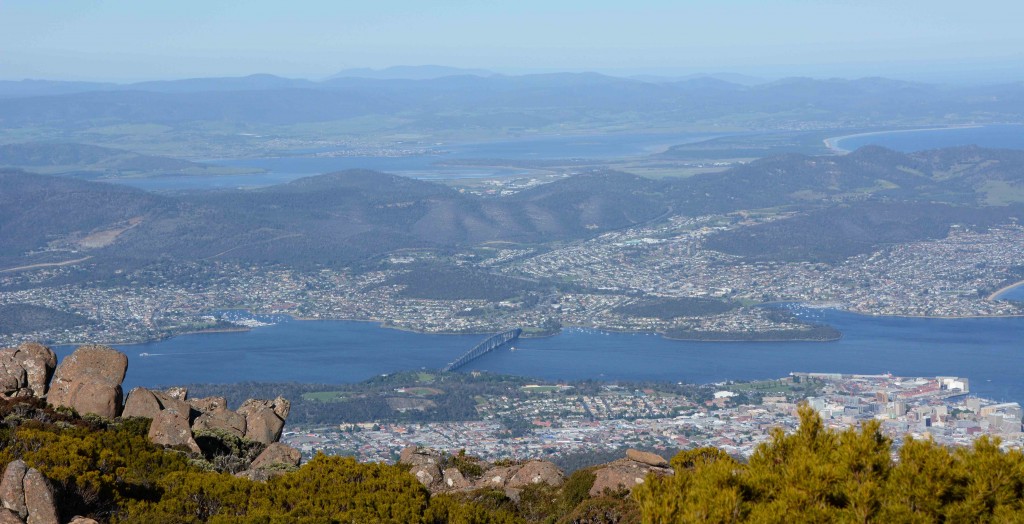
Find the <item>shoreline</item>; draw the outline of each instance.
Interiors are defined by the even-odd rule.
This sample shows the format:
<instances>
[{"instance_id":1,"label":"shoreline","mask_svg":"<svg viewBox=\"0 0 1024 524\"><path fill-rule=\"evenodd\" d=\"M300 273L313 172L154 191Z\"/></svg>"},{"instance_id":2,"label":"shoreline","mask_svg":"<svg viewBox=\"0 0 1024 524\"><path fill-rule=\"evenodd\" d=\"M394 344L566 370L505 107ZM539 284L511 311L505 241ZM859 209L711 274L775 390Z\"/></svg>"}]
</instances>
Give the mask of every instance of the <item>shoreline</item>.
<instances>
[{"instance_id":1,"label":"shoreline","mask_svg":"<svg viewBox=\"0 0 1024 524\"><path fill-rule=\"evenodd\" d=\"M566 324L556 332L539 335L527 335L519 337L525 339L537 339L554 337L561 334L567 329L586 329L611 334L656 335L667 340L687 342L753 342L757 343L788 342L834 342L842 339L842 332L838 337L826 339L798 338L781 340L777 339L711 339L671 337L660 331L604 329L598 327ZM280 315L297 322L310 322L325 321L371 323L381 328L423 335L454 336L483 336L493 334L493 331L465 332L435 332L423 331L412 328L388 324L386 320L376 319L334 318L310 318L281 313ZM1024 313L1003 315L964 315L960 316L880 314L855 311L836 307L824 308L863 317L953 320L1024 318ZM182 332L148 340L125 342L113 341L104 343L113 346L136 346L159 342L180 336L226 333L249 332L256 328L241 326L237 328L222 328ZM1019 287L1024 287L1024 279L996 291L992 296L1004 293ZM796 304L812 309L823 309L812 302L805 302ZM80 345L76 342L50 344L55 347ZM793 303L782 301L778 303Z\"/></svg>"},{"instance_id":2,"label":"shoreline","mask_svg":"<svg viewBox=\"0 0 1024 524\"><path fill-rule=\"evenodd\" d=\"M836 154L843 154L850 153L852 150L840 147L839 144L844 139L888 134L917 132L940 131L955 129L968 129L986 127L982 124L960 124L947 126L904 129L897 129L873 131L825 138L823 142L827 149Z\"/></svg>"},{"instance_id":3,"label":"shoreline","mask_svg":"<svg viewBox=\"0 0 1024 524\"><path fill-rule=\"evenodd\" d=\"M1003 287L995 291L986 298L986 300L993 301L1001 299L1000 296L1013 290L1020 287L1024 286L1024 280L1022 280Z\"/></svg>"}]
</instances>

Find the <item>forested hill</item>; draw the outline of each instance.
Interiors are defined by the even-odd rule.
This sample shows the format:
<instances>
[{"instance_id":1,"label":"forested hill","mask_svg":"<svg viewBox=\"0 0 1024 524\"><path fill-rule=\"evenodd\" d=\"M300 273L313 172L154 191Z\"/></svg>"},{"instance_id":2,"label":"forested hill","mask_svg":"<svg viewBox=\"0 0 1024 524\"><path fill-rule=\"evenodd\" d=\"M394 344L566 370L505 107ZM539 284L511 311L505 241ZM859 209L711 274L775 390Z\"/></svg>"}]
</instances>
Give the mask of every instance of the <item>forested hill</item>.
<instances>
[{"instance_id":1,"label":"forested hill","mask_svg":"<svg viewBox=\"0 0 1024 524\"><path fill-rule=\"evenodd\" d=\"M900 242L943 236L952 223L985 226L1004 223L1022 215L1015 203L1024 200L1024 152L963 148L904 154L869 146L849 155L830 157L786 156L763 159L719 173L680 179L653 180L611 171L590 172L528 189L508 197L483 197L461 193L443 185L369 171L356 170L316 176L257 190L230 190L162 196L115 185L68 180L9 170L0 172L0 233L6 248L0 255L0 265L9 267L90 257L96 265L111 261L124 268L160 259L183 260L211 259L288 264L298 267L359 263L401 248L450 248L494 241L537 243L585 238L672 214L693 215L765 208L791 209L801 213L791 219L715 241L719 249L745 255L751 246L775 246L793 256L815 259L835 245L848 245L850 249L833 250L839 259L884 242ZM839 235L820 230L826 224L837 224Z\"/></svg>"}]
</instances>

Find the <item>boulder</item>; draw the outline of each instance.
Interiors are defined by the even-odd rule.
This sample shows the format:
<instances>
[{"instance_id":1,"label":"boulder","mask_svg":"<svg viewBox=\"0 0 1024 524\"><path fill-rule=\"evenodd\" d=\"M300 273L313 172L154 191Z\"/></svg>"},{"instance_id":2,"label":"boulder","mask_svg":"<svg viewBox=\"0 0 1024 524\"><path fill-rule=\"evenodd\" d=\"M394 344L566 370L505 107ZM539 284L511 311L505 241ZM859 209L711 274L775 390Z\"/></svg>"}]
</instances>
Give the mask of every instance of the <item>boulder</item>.
<instances>
[{"instance_id":1,"label":"boulder","mask_svg":"<svg viewBox=\"0 0 1024 524\"><path fill-rule=\"evenodd\" d=\"M442 472L444 489L453 490L464 490L472 487L472 483L467 480L457 468L452 467L446 469Z\"/></svg>"},{"instance_id":2,"label":"boulder","mask_svg":"<svg viewBox=\"0 0 1024 524\"><path fill-rule=\"evenodd\" d=\"M562 471L551 462L539 460L531 460L517 469L508 480L506 483L506 488L521 488L531 484L543 483L556 487L560 486L564 483L565 477Z\"/></svg>"},{"instance_id":3,"label":"boulder","mask_svg":"<svg viewBox=\"0 0 1024 524\"><path fill-rule=\"evenodd\" d=\"M10 462L4 472L2 480L0 480L0 503L3 507L12 511L22 519L27 516L28 510L25 504L24 481L28 469L24 461L19 459Z\"/></svg>"},{"instance_id":4,"label":"boulder","mask_svg":"<svg viewBox=\"0 0 1024 524\"><path fill-rule=\"evenodd\" d=\"M31 468L26 473L24 481L25 502L28 512L26 524L59 524L54 497L53 489L48 480L37 469Z\"/></svg>"},{"instance_id":5,"label":"boulder","mask_svg":"<svg viewBox=\"0 0 1024 524\"><path fill-rule=\"evenodd\" d=\"M476 483L476 488L486 488L503 489L518 467L498 466L487 469L481 477Z\"/></svg>"},{"instance_id":6,"label":"boulder","mask_svg":"<svg viewBox=\"0 0 1024 524\"><path fill-rule=\"evenodd\" d=\"M119 415L123 393L121 387L127 368L128 363L126 355L109 347L96 345L87 345L78 348L60 363L56 370L47 399L49 403L55 406L64 406L73 408L82 414L90 413L109 418L113 418Z\"/></svg>"},{"instance_id":7,"label":"boulder","mask_svg":"<svg viewBox=\"0 0 1024 524\"><path fill-rule=\"evenodd\" d=\"M171 387L165 390L164 394L169 397L177 400L186 401L187 397L188 389L182 386L178 386L174 387Z\"/></svg>"},{"instance_id":8,"label":"boulder","mask_svg":"<svg viewBox=\"0 0 1024 524\"><path fill-rule=\"evenodd\" d=\"M0 508L0 524L24 524L24 520L19 517L18 514L11 510L4 508Z\"/></svg>"},{"instance_id":9,"label":"boulder","mask_svg":"<svg viewBox=\"0 0 1024 524\"><path fill-rule=\"evenodd\" d=\"M100 524L96 520L80 516L76 516L67 524Z\"/></svg>"},{"instance_id":10,"label":"boulder","mask_svg":"<svg viewBox=\"0 0 1024 524\"><path fill-rule=\"evenodd\" d=\"M150 441L158 445L171 446L185 446L194 452L199 453L200 449L193 437L190 427L187 413L181 413L178 409L170 408L160 411L153 420L148 435Z\"/></svg>"},{"instance_id":11,"label":"boulder","mask_svg":"<svg viewBox=\"0 0 1024 524\"><path fill-rule=\"evenodd\" d=\"M0 350L0 394L7 396L30 396L43 397L47 392L47 387L56 367L57 360L56 355L50 348L34 342L27 342L13 348L7 348Z\"/></svg>"},{"instance_id":12,"label":"boulder","mask_svg":"<svg viewBox=\"0 0 1024 524\"><path fill-rule=\"evenodd\" d=\"M204 413L222 410L226 410L228 406L226 398L221 396L212 396L195 399L188 399L187 401L194 410L200 413Z\"/></svg>"},{"instance_id":13,"label":"boulder","mask_svg":"<svg viewBox=\"0 0 1024 524\"><path fill-rule=\"evenodd\" d=\"M440 465L442 460L441 452L428 448L422 448L418 446L407 446L402 451L398 458L398 464L408 464L414 466L418 466L424 464L429 464Z\"/></svg>"},{"instance_id":14,"label":"boulder","mask_svg":"<svg viewBox=\"0 0 1024 524\"><path fill-rule=\"evenodd\" d=\"M441 482L442 478L442 473L437 464L421 464L413 466L410 470L410 473L424 486L428 488L434 488L436 484Z\"/></svg>"},{"instance_id":15,"label":"boulder","mask_svg":"<svg viewBox=\"0 0 1024 524\"><path fill-rule=\"evenodd\" d=\"M669 462L663 457L654 453L641 451L633 449L627 449L626 454L627 458L634 461L656 467L669 467Z\"/></svg>"},{"instance_id":16,"label":"boulder","mask_svg":"<svg viewBox=\"0 0 1024 524\"><path fill-rule=\"evenodd\" d=\"M266 444L274 443L279 439L284 427L284 418L280 417L280 413L287 415L291 404L285 399L279 397L273 401L250 399L244 402L237 412L244 415L246 420L245 438Z\"/></svg>"},{"instance_id":17,"label":"boulder","mask_svg":"<svg viewBox=\"0 0 1024 524\"><path fill-rule=\"evenodd\" d=\"M647 475L651 473L663 475L669 475L673 473L672 469L668 467L658 467L626 458L603 465L594 471L595 481L589 493L593 496L598 496L607 489L614 491L621 489L631 491L633 487L644 482Z\"/></svg>"},{"instance_id":18,"label":"boulder","mask_svg":"<svg viewBox=\"0 0 1024 524\"><path fill-rule=\"evenodd\" d=\"M282 465L292 467L298 467L301 461L301 452L298 450L286 444L276 442L271 444L250 464L250 469L258 469Z\"/></svg>"},{"instance_id":19,"label":"boulder","mask_svg":"<svg viewBox=\"0 0 1024 524\"><path fill-rule=\"evenodd\" d=\"M245 436L247 424L245 416L230 410L224 409L202 413L192 424L193 431L210 430L221 430L240 438Z\"/></svg>"},{"instance_id":20,"label":"boulder","mask_svg":"<svg viewBox=\"0 0 1024 524\"><path fill-rule=\"evenodd\" d=\"M143 417L153 419L161 411L162 407L159 401L152 391L142 387L137 387L132 389L129 393L121 416L125 418L132 417Z\"/></svg>"}]
</instances>

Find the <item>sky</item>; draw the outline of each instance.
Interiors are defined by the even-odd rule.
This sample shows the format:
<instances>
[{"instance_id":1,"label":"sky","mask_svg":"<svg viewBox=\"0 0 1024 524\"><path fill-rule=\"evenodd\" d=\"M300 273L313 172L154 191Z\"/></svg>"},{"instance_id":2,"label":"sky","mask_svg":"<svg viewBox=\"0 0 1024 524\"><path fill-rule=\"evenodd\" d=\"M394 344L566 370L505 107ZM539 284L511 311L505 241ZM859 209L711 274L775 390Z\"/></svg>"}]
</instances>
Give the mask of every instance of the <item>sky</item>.
<instances>
[{"instance_id":1,"label":"sky","mask_svg":"<svg viewBox=\"0 0 1024 524\"><path fill-rule=\"evenodd\" d=\"M732 72L763 76L872 76L1024 80L1024 3L1019 0L852 0L674 0L670 1L446 0L293 0L289 2L261 0L0 0L0 80L31 79L129 81L267 73L319 80L347 68L434 64L517 73L560 71L594 71L612 74L677 74Z\"/></svg>"}]
</instances>

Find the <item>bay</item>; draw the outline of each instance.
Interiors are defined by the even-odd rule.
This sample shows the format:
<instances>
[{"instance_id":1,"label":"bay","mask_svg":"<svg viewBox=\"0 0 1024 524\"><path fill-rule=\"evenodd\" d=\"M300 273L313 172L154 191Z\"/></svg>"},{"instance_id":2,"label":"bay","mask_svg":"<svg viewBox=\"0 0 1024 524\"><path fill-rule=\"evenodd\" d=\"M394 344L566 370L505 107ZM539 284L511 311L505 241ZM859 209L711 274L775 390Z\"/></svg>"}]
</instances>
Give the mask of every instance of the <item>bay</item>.
<instances>
[{"instance_id":1,"label":"bay","mask_svg":"<svg viewBox=\"0 0 1024 524\"><path fill-rule=\"evenodd\" d=\"M909 152L959 146L976 145L987 148L1024 149L1024 124L1000 124L979 126L908 130L886 131L838 137L830 139L833 145L841 150L850 151L869 145L876 145L903 152Z\"/></svg>"},{"instance_id":2,"label":"bay","mask_svg":"<svg viewBox=\"0 0 1024 524\"><path fill-rule=\"evenodd\" d=\"M828 323L843 332L843 339L833 342L698 342L669 340L656 335L612 333L583 329L568 329L553 337L518 340L514 350L502 349L485 355L464 368L553 380L644 380L701 383L781 377L795 371L878 374L887 372L903 376L958 375L969 379L973 393L998 400L1024 402L1024 318L948 319L862 316L830 310L796 308L799 315L809 320ZM186 335L148 344L116 346L130 356L126 387L205 383L235 383L249 381L349 383L400 370L438 369L486 337L477 335L428 335L388 329L366 322L285 320L280 323L243 332ZM73 349L62 346L57 352L63 357Z\"/></svg>"},{"instance_id":3,"label":"bay","mask_svg":"<svg viewBox=\"0 0 1024 524\"><path fill-rule=\"evenodd\" d=\"M344 156L334 157L294 156L218 159L203 161L212 165L263 170L259 173L236 175L174 175L157 177L112 179L108 181L148 190L181 190L261 187L284 183L302 177L351 169L370 169L425 180L442 180L520 176L529 174L529 170L513 168L444 165L448 162L464 160L530 160L585 159L607 160L640 157L673 145L697 142L720 136L696 133L635 133L596 135L559 135L463 144L440 144L429 148L422 154L399 156Z\"/></svg>"}]
</instances>

